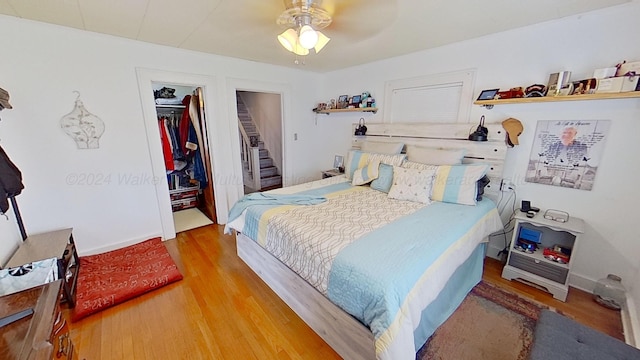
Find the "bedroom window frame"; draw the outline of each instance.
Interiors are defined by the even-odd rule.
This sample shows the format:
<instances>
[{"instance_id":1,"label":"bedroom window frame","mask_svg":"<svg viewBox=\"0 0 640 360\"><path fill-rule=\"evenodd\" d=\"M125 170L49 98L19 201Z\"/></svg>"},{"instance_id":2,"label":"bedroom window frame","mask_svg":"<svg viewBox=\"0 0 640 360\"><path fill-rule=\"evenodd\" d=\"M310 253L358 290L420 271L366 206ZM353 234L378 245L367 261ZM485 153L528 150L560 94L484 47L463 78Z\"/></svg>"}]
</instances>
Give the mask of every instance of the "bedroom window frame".
<instances>
[{"instance_id":1,"label":"bedroom window frame","mask_svg":"<svg viewBox=\"0 0 640 360\"><path fill-rule=\"evenodd\" d=\"M387 81L385 85L384 111L383 122L394 123L408 122L405 120L395 118L393 101L396 94L407 91L417 92L423 90L449 89L452 87L459 87L460 91L458 103L457 115L455 119L448 119L442 118L440 122L451 122L466 123L470 122L469 115L471 107L473 103L473 91L476 69L466 69L464 70L435 74L419 77L409 78ZM416 110L425 111L425 117L424 122L432 122L434 121L420 102L416 102ZM416 123L419 121L410 121Z\"/></svg>"}]
</instances>

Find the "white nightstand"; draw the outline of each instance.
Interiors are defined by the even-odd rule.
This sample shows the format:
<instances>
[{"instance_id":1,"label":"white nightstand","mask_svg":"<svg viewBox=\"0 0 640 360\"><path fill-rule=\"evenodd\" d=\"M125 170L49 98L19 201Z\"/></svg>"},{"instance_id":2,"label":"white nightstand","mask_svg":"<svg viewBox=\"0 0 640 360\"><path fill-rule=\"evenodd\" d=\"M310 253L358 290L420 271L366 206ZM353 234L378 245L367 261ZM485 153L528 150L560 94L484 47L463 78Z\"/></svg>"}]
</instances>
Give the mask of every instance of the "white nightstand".
<instances>
[{"instance_id":1,"label":"white nightstand","mask_svg":"<svg viewBox=\"0 0 640 360\"><path fill-rule=\"evenodd\" d=\"M568 221L563 223L543 218L543 211L530 218L526 217L526 213L516 210L515 225L508 255L507 262L502 271L502 277L510 280L518 278L540 286L546 289L558 300L565 301L568 293L568 283L572 265L575 261L580 236L584 233L584 221L578 218L570 217ZM557 245L572 250L568 262L564 263L547 259L543 254L544 249ZM521 240L523 228L525 234L540 234L540 242L534 252L523 251L517 244L524 243Z\"/></svg>"}]
</instances>

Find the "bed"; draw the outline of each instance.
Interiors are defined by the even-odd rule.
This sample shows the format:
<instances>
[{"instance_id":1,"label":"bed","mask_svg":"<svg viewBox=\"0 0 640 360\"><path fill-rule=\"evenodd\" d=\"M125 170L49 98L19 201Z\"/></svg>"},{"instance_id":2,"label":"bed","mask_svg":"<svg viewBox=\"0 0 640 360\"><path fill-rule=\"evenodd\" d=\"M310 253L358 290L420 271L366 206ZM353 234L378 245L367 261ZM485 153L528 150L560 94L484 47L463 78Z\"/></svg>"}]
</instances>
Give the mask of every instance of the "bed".
<instances>
[{"instance_id":1,"label":"bed","mask_svg":"<svg viewBox=\"0 0 640 360\"><path fill-rule=\"evenodd\" d=\"M353 186L354 178L366 177L367 166L353 165L360 173L330 178L246 197L234 207L225 231L235 230L238 255L313 329L344 359L414 359L416 351L455 310L467 294L481 280L486 238L490 234L503 228L495 205L489 198L496 187L487 186L484 198L472 204L464 204L442 198L438 201L411 201L391 196L370 184ZM433 148L462 149L466 155L462 162L470 166L439 167L434 174L426 170L402 170L406 158L394 168L397 181L401 170L414 178L431 174L437 180L446 168L450 180L455 169L476 169L483 167L485 174L495 181L500 178L506 149L503 143L502 127L489 124L490 142L471 142L466 140L470 124L369 124L367 136L353 138L353 153L373 139L381 143L402 143L405 147L423 145ZM365 152L370 158L362 163L375 164L376 168L383 169L375 156ZM435 179L430 192L434 197L438 186Z\"/></svg>"}]
</instances>

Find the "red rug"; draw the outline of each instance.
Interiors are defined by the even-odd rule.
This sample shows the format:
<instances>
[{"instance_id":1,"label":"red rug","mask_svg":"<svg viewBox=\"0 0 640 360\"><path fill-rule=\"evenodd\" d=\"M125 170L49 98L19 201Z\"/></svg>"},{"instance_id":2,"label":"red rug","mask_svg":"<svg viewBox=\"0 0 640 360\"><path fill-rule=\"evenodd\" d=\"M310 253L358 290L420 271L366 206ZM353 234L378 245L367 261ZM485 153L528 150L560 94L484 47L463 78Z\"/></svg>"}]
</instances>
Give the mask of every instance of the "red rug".
<instances>
[{"instance_id":1,"label":"red rug","mask_svg":"<svg viewBox=\"0 0 640 360\"><path fill-rule=\"evenodd\" d=\"M72 313L72 319L75 321L150 291L154 290L183 278L177 267L160 238L154 238L131 246L100 254L80 257L80 266L77 283L76 300L76 305Z\"/></svg>"}]
</instances>

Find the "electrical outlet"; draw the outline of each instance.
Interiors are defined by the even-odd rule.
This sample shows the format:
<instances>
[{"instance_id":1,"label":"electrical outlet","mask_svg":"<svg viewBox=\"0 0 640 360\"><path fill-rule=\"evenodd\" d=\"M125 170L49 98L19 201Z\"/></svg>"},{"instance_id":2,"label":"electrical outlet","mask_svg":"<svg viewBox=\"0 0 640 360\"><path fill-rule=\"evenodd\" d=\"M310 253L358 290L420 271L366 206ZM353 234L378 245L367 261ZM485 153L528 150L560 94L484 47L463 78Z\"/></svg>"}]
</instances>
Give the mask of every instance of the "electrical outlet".
<instances>
[{"instance_id":1,"label":"electrical outlet","mask_svg":"<svg viewBox=\"0 0 640 360\"><path fill-rule=\"evenodd\" d=\"M502 179L501 182L500 187L500 191L506 192L511 191L515 189L515 186L510 180L506 179Z\"/></svg>"}]
</instances>

